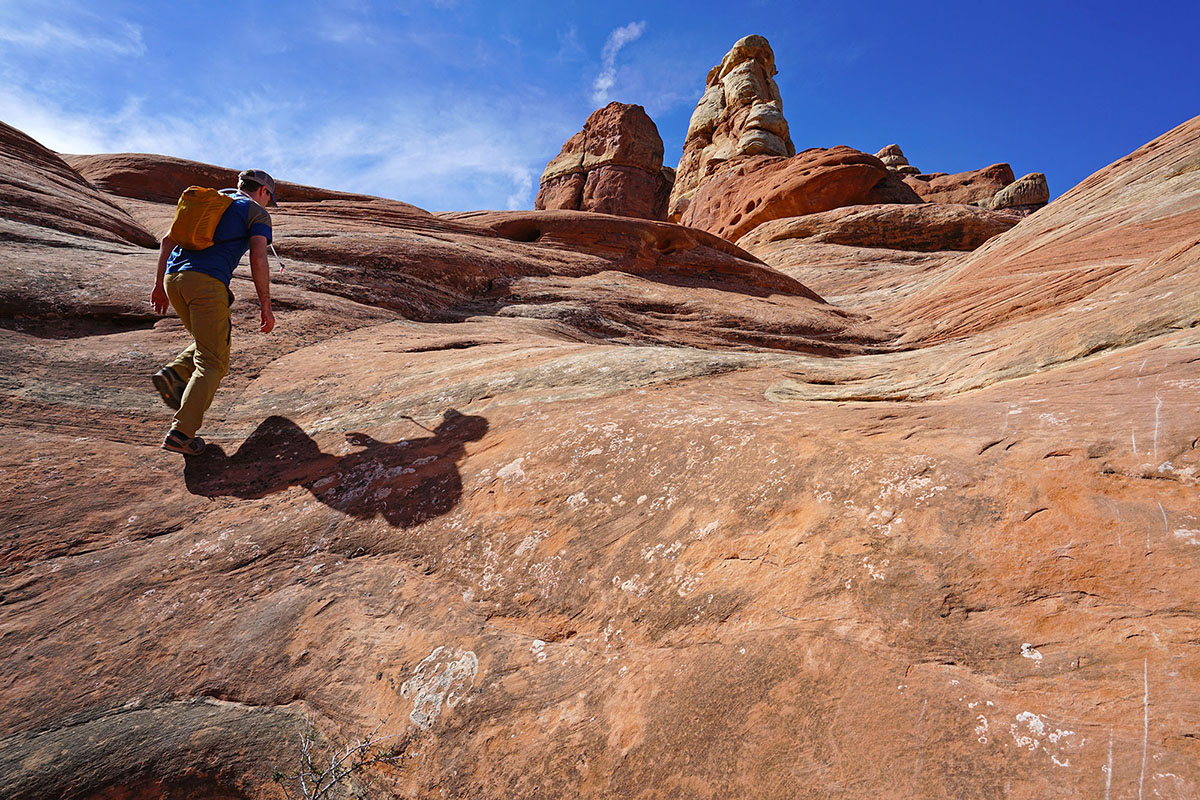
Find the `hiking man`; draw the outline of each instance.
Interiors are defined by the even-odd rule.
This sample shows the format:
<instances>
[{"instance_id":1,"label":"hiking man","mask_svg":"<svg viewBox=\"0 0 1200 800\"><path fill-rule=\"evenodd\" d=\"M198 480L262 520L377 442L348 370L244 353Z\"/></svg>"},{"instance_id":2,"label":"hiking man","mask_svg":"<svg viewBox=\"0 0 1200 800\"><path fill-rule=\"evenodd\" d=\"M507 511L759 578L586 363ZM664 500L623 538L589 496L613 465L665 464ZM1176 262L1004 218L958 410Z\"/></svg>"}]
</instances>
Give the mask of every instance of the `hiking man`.
<instances>
[{"instance_id":1,"label":"hiking man","mask_svg":"<svg viewBox=\"0 0 1200 800\"><path fill-rule=\"evenodd\" d=\"M194 341L171 362L152 376L153 384L167 406L178 410L161 448L186 455L196 455L204 450L204 441L196 435L222 378L228 373L231 336L230 304L234 298L228 287L234 270L249 249L251 273L260 306L261 333L270 333L276 323L271 309L267 249L272 240L271 218L264 206L275 206L275 181L263 170L245 170L238 175L238 188L219 192L232 199L211 233L212 246L195 250L183 249L168 235L162 239L151 303L156 312L164 314L171 305Z\"/></svg>"}]
</instances>

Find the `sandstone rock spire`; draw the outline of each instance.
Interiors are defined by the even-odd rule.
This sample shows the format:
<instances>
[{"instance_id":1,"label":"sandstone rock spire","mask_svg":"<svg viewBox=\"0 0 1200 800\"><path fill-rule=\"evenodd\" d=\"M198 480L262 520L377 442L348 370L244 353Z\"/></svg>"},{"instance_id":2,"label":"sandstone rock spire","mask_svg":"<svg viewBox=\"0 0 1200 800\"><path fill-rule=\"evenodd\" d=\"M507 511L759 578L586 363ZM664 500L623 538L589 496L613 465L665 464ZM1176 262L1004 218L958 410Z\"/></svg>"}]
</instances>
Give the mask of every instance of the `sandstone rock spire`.
<instances>
[{"instance_id":1,"label":"sandstone rock spire","mask_svg":"<svg viewBox=\"0 0 1200 800\"><path fill-rule=\"evenodd\" d=\"M720 165L738 157L758 155L793 156L795 151L783 113L781 96L773 76L777 73L773 52L767 40L758 34L741 38L707 76L706 89L691 118L668 209L668 219L678 220L701 181Z\"/></svg>"},{"instance_id":2,"label":"sandstone rock spire","mask_svg":"<svg viewBox=\"0 0 1200 800\"><path fill-rule=\"evenodd\" d=\"M673 174L662 165L664 146L656 125L641 106L613 102L591 114L580 131L568 139L561 151L545 168L535 204L537 210L559 209L591 211L631 217L665 220L667 199Z\"/></svg>"}]
</instances>

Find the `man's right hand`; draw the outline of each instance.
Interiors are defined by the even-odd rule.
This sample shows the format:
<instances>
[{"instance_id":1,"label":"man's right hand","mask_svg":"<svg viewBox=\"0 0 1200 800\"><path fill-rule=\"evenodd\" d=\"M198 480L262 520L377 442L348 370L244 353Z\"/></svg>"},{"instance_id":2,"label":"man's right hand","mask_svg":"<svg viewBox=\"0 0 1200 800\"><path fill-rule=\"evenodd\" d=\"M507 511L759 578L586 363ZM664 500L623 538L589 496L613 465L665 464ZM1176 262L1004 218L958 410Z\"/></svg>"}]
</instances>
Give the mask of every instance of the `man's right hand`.
<instances>
[{"instance_id":1,"label":"man's right hand","mask_svg":"<svg viewBox=\"0 0 1200 800\"><path fill-rule=\"evenodd\" d=\"M152 306L157 313L164 314L169 310L169 299L162 284L156 284L152 291L151 300Z\"/></svg>"},{"instance_id":2,"label":"man's right hand","mask_svg":"<svg viewBox=\"0 0 1200 800\"><path fill-rule=\"evenodd\" d=\"M271 332L275 325L275 319L272 311L268 308L264 308L260 310L260 317L261 323L260 328L260 332L267 334Z\"/></svg>"}]
</instances>

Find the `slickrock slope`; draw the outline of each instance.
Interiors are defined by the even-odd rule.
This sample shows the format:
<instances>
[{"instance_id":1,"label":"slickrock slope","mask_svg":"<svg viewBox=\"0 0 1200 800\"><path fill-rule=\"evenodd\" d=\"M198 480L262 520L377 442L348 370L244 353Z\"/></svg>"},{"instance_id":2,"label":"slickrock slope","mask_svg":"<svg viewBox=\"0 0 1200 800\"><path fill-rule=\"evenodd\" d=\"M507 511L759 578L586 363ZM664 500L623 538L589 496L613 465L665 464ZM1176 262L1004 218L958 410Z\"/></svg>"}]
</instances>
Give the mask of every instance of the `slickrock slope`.
<instances>
[{"instance_id":1,"label":"slickrock slope","mask_svg":"<svg viewBox=\"0 0 1200 800\"><path fill-rule=\"evenodd\" d=\"M131 153L90 155L63 155L63 160L84 179L101 190L120 197L153 202L175 203L182 191L191 185L214 187L234 187L239 170L166 156ZM288 202L308 202L338 199L362 200L371 199L365 196L278 181L276 188L278 198Z\"/></svg>"},{"instance_id":2,"label":"slickrock slope","mask_svg":"<svg viewBox=\"0 0 1200 800\"><path fill-rule=\"evenodd\" d=\"M1120 161L968 255L807 243L875 275L844 281L837 307L716 236L674 225L567 211L434 215L382 199L287 203L275 214L286 271L276 274L279 330L255 335L253 302L236 303L233 370L206 425L211 450L189 462L156 449L168 416L144 378L187 340L174 318L128 326L94 313L101 300L132 313L149 289L153 251L6 218L0 254L35 277L2 274L0 488L6 498L0 540L0 794L14 798L279 798L271 770L293 768L306 715L335 743L381 724L398 762L373 774L379 794L403 797L1190 798L1200 794L1200 597L1198 248L1200 117ZM128 200L141 225L157 232L169 204ZM906 257L917 286L877 291ZM17 317L18 303L52 292L59 304ZM827 262L780 264L780 272L837 271Z\"/></svg>"},{"instance_id":3,"label":"slickrock slope","mask_svg":"<svg viewBox=\"0 0 1200 800\"><path fill-rule=\"evenodd\" d=\"M663 169L663 143L656 126L641 106L613 102L589 115L582 130L571 137L544 170L535 204L537 210L580 210L665 221L673 173Z\"/></svg>"},{"instance_id":4,"label":"slickrock slope","mask_svg":"<svg viewBox=\"0 0 1200 800\"><path fill-rule=\"evenodd\" d=\"M735 163L745 157L758 155L788 157L796 153L782 110L782 100L774 76L777 72L772 49L764 36L750 35L739 40L724 57L707 75L705 91L690 120L681 160L676 170L675 182L670 196L669 219L677 222L687 209L696 190L707 177L731 161Z\"/></svg>"},{"instance_id":5,"label":"slickrock slope","mask_svg":"<svg viewBox=\"0 0 1200 800\"><path fill-rule=\"evenodd\" d=\"M155 237L139 225L113 201L96 190L57 155L14 128L0 122L0 220L30 224L34 226L102 240L150 246L156 244Z\"/></svg>"}]
</instances>

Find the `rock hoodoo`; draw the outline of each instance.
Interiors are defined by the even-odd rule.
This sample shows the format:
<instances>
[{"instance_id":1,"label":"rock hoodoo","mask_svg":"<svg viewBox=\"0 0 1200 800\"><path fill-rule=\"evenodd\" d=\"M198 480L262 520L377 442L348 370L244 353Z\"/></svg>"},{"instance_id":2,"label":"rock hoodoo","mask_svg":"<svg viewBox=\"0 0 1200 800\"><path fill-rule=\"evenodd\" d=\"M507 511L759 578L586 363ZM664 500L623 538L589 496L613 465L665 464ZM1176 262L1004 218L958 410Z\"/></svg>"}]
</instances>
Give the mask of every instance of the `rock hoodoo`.
<instances>
[{"instance_id":1,"label":"rock hoodoo","mask_svg":"<svg viewBox=\"0 0 1200 800\"><path fill-rule=\"evenodd\" d=\"M875 154L884 164L888 169L902 175L915 174L919 174L920 170L917 167L910 165L899 145L895 144L890 144Z\"/></svg>"},{"instance_id":2,"label":"rock hoodoo","mask_svg":"<svg viewBox=\"0 0 1200 800\"><path fill-rule=\"evenodd\" d=\"M717 65L708 72L705 91L690 120L670 202L669 219L679 220L700 183L718 167L738 157L764 155L789 157L796 154L782 110L782 101L778 87L773 77L777 73L773 50L763 36L751 35L740 39Z\"/></svg>"},{"instance_id":3,"label":"rock hoodoo","mask_svg":"<svg viewBox=\"0 0 1200 800\"><path fill-rule=\"evenodd\" d=\"M663 221L674 173L662 163L664 147L657 127L641 106L613 102L591 114L580 131L567 140L561 151L544 169L535 205L536 210L580 210Z\"/></svg>"},{"instance_id":4,"label":"rock hoodoo","mask_svg":"<svg viewBox=\"0 0 1200 800\"><path fill-rule=\"evenodd\" d=\"M1049 201L1049 190L1046 177L1043 173L1030 173L1001 189L984 205L988 208L1021 214L1029 214L1046 205Z\"/></svg>"}]
</instances>

